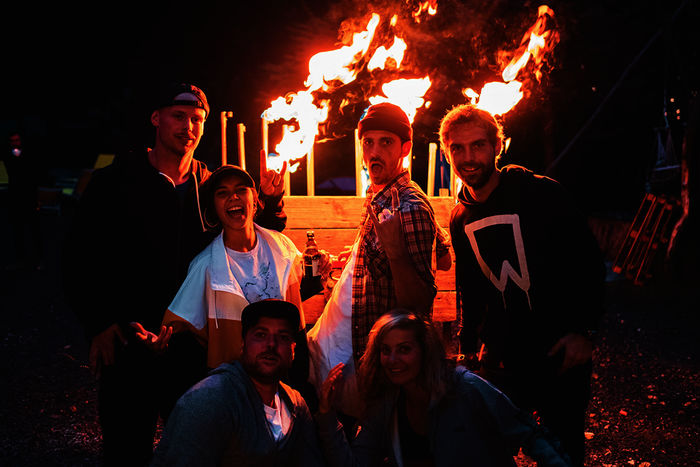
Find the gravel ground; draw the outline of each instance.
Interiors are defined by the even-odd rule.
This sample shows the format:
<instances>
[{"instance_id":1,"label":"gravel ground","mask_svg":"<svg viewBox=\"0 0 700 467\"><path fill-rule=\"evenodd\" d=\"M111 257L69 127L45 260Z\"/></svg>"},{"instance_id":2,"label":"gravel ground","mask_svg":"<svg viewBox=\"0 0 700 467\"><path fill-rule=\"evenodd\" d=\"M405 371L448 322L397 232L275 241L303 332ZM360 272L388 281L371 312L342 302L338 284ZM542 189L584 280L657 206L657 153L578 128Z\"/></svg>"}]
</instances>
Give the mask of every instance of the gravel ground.
<instances>
[{"instance_id":1,"label":"gravel ground","mask_svg":"<svg viewBox=\"0 0 700 467\"><path fill-rule=\"evenodd\" d=\"M608 302L596 348L592 398L587 429L589 466L670 466L699 465L700 414L698 400L699 371L697 338L699 299L697 283L684 285L661 274L644 286L634 286L625 280L611 280L608 284ZM95 384L87 366L87 349L80 326L62 301L57 270L58 247L68 215L44 214L41 220L45 248L44 267L41 271L8 268L12 260L7 229L2 227L0 235L0 298L1 377L0 388L0 466L99 466L100 431L97 422ZM521 455L517 461L521 466L533 464ZM1 212L1 225L8 226Z\"/></svg>"}]
</instances>

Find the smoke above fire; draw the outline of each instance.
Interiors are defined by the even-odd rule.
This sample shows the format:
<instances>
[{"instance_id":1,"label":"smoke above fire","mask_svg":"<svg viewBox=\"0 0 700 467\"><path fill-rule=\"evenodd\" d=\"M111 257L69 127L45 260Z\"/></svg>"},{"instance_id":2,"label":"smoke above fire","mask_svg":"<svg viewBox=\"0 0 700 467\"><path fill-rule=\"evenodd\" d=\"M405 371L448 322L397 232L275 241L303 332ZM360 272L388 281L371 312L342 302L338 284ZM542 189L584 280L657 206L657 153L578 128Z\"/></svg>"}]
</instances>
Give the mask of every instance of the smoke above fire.
<instances>
[{"instance_id":1,"label":"smoke above fire","mask_svg":"<svg viewBox=\"0 0 700 467\"><path fill-rule=\"evenodd\" d=\"M311 151L315 142L350 135L367 107L378 102L391 102L402 107L413 123L437 100L442 113L447 107L468 101L498 116L502 116L511 110L540 83L551 65L551 52L559 40L554 11L544 4L526 17L523 11L517 26L507 26L492 7L490 11L470 10L454 2L433 0L425 1L405 1L378 4L356 4L355 14L344 17L338 29L338 46L315 53L303 61L308 62L308 75L299 89L273 99L262 115L264 123L283 122L282 139L269 149L282 156L271 165L281 165L281 160L298 161Z\"/></svg>"}]
</instances>

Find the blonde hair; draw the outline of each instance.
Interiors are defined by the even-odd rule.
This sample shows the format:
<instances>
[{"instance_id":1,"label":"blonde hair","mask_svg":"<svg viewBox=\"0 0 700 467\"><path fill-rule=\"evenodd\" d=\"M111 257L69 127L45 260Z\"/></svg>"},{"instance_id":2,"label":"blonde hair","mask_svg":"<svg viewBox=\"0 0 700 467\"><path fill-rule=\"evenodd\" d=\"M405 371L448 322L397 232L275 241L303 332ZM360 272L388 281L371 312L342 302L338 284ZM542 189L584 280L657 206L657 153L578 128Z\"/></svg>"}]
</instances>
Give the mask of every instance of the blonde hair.
<instances>
[{"instance_id":1,"label":"blonde hair","mask_svg":"<svg viewBox=\"0 0 700 467\"><path fill-rule=\"evenodd\" d=\"M359 362L358 377L359 388L365 402L375 401L381 399L385 393L398 390L388 379L380 363L380 349L383 339L392 329L412 330L422 352L421 368L418 376L420 384L433 396L440 397L446 392L449 379L448 363L442 339L434 327L411 312L401 309L395 309L379 318L370 331L368 345Z\"/></svg>"}]
</instances>

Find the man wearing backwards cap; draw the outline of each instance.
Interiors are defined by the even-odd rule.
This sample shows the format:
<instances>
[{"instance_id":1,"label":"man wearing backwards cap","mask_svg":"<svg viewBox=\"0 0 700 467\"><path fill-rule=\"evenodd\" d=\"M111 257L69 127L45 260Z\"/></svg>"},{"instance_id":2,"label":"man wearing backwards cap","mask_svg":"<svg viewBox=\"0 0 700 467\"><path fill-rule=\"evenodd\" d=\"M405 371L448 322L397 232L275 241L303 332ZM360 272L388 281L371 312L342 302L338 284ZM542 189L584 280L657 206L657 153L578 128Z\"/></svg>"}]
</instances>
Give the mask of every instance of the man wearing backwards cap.
<instances>
[{"instance_id":1,"label":"man wearing backwards cap","mask_svg":"<svg viewBox=\"0 0 700 467\"><path fill-rule=\"evenodd\" d=\"M412 145L412 128L407 116L398 106L388 103L372 105L358 125L364 163L368 170L371 182L363 210L360 229L350 257L331 295L323 313L308 334L313 367L311 374L318 391L331 368L340 363L346 366L343 393L338 399L339 411L353 417L358 415L356 384L354 377L355 365L365 349L370 328L381 315L394 308L410 309L427 319L431 318L432 303L436 290L432 256L438 229L432 208L426 196L403 167L403 159L409 155Z\"/></svg>"},{"instance_id":2,"label":"man wearing backwards cap","mask_svg":"<svg viewBox=\"0 0 700 467\"><path fill-rule=\"evenodd\" d=\"M159 409L165 417L169 406L192 382L184 362L189 358L192 367L205 357L195 341L188 342L184 336L170 342L172 361L178 363L178 370L167 371L165 362L156 358L135 335L129 323L133 321L142 323L146 329L158 332L163 314L186 275L189 263L217 234L206 231L199 203L199 185L211 175L204 163L193 158L210 108L203 90L191 84L177 84L163 89L152 107L151 122L155 129L155 143L152 149L134 151L118 156L112 165L95 171L80 201L64 253L66 297L81 321L90 340L90 365L99 380L98 407L103 437L103 452L105 465L143 465L150 459ZM286 220L282 208L282 190L281 175L261 168L261 194L265 208L259 212L255 221L268 228L283 230ZM169 396L157 384L161 379L170 392ZM188 375L187 380L171 380Z\"/></svg>"},{"instance_id":3,"label":"man wearing backwards cap","mask_svg":"<svg viewBox=\"0 0 700 467\"><path fill-rule=\"evenodd\" d=\"M277 466L319 466L324 465L316 434L315 425L305 401L298 392L280 381L291 367L295 349L294 338L300 327L300 312L294 304L279 299L268 299L247 305L242 311L241 317L243 342L240 360L221 364L204 379L186 392L178 401L166 426L154 457L153 466L210 466L233 465Z\"/></svg>"}]
</instances>

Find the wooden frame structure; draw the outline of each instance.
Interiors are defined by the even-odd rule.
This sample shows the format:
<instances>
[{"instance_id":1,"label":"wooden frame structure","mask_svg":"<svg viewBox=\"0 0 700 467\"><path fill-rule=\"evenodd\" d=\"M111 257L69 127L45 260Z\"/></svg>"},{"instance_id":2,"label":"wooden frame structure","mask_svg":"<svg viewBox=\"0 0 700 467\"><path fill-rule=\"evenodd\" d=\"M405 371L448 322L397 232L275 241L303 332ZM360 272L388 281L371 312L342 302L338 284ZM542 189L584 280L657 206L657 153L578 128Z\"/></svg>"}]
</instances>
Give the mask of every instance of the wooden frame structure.
<instances>
[{"instance_id":1,"label":"wooden frame structure","mask_svg":"<svg viewBox=\"0 0 700 467\"><path fill-rule=\"evenodd\" d=\"M306 231L313 230L319 247L336 256L353 244L358 231L364 200L364 188L361 180L362 172L361 147L356 129L355 134L355 160L356 196L315 196L313 161L313 149L307 157L307 196L294 196L286 195L284 199L287 218L287 225L284 232L295 244L300 251L304 249L306 242ZM433 308L433 322L443 323L443 327L458 320L456 302L455 273L454 264L450 271L436 271L436 284L438 289ZM435 213L436 221L443 227L448 228L451 211L455 204L455 198L451 196L433 196L434 189L435 155L437 151L437 144L432 142L429 146L429 172L433 177L429 177L428 196ZM314 323L323 311L325 303L324 295L320 294L303 302L307 325ZM245 167L245 150L244 137L245 127L238 123L238 142L240 166ZM261 123L262 147L265 153L269 153L268 129L269 122L263 118ZM290 192L290 175L288 171L284 181L286 194ZM222 132L225 132L225 119L231 116L230 112L222 113ZM222 163L226 163L225 148L222 148ZM454 192L454 175L450 184L450 193ZM222 146L226 142L222 136ZM454 254L451 249L451 254L454 262Z\"/></svg>"},{"instance_id":2,"label":"wooden frame structure","mask_svg":"<svg viewBox=\"0 0 700 467\"><path fill-rule=\"evenodd\" d=\"M364 198L355 196L285 196L285 211L288 218L285 233L295 244L299 250L303 251L306 241L306 231L313 230L320 249L326 250L331 254L336 255L354 243L358 230ZM438 290L433 309L433 322L454 322L457 318L456 313L455 264L449 271L436 271L436 282ZM454 205L453 197L432 197L430 201L435 212L436 219L441 226L447 227L451 210ZM324 302L323 294L303 302L307 323L314 323L323 310ZM454 254L451 252L454 262Z\"/></svg>"}]
</instances>

